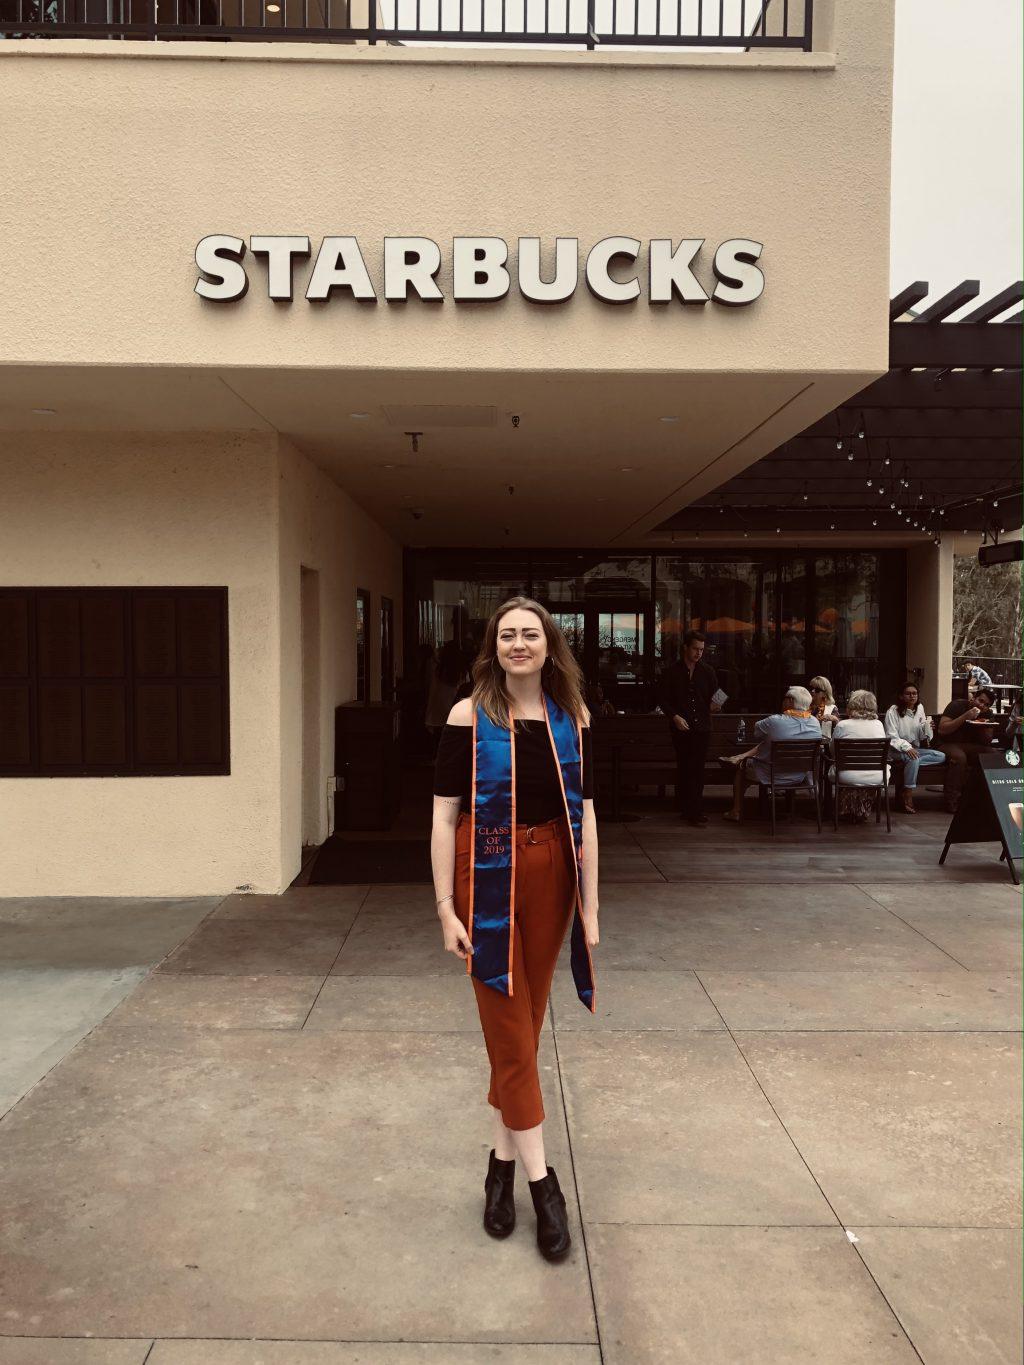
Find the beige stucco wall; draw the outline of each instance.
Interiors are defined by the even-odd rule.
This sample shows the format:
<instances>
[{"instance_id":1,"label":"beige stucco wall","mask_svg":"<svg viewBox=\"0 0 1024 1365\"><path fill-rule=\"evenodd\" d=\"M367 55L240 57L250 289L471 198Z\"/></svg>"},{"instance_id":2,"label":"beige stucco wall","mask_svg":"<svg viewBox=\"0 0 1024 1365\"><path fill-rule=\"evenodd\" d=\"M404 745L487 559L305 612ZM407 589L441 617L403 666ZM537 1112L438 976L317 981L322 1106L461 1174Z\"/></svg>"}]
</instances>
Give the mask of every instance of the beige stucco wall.
<instances>
[{"instance_id":1,"label":"beige stucco wall","mask_svg":"<svg viewBox=\"0 0 1024 1365\"><path fill-rule=\"evenodd\" d=\"M953 637L952 610L954 542L952 536L945 536L938 547L931 542L907 549L907 629L906 660L909 668L920 667L925 670L919 682L921 700L929 714L941 710L949 701Z\"/></svg>"},{"instance_id":2,"label":"beige stucco wall","mask_svg":"<svg viewBox=\"0 0 1024 1365\"><path fill-rule=\"evenodd\" d=\"M770 371L879 373L886 367L892 0L848 0L838 6L832 53L704 56L398 50L296 44L236 45L63 41L0 43L0 184L0 231L11 268L4 279L5 327L0 362L448 370ZM593 300L582 283L570 304L543 308L512 295L497 305L272 304L258 266L248 296L233 306L206 304L195 296L194 244L214 233L356 234L377 284L383 237L414 233L438 240L447 252L439 282L448 291L450 239L457 234L577 236L584 251L604 236L704 237L710 250L698 272L712 286L709 254L724 239L748 235L764 243L765 294L753 308L612 306Z\"/></svg>"},{"instance_id":3,"label":"beige stucco wall","mask_svg":"<svg viewBox=\"0 0 1024 1365\"><path fill-rule=\"evenodd\" d=\"M237 886L276 887L279 876L278 674L276 544L276 438L249 434L232 437L95 435L5 438L0 448L0 582L32 586L227 585L229 596L231 775L216 777L0 779L0 884L7 895L194 894L231 890Z\"/></svg>"},{"instance_id":4,"label":"beige stucco wall","mask_svg":"<svg viewBox=\"0 0 1024 1365\"><path fill-rule=\"evenodd\" d=\"M305 829L305 842L321 842L328 834L329 804L326 780L334 774L334 707L356 696L355 601L357 586L372 593L368 665L371 700L380 700L379 612L381 595L392 597L395 610L396 675L401 670L402 549L355 504L350 497L287 441L281 441L277 459L280 508L279 584L280 588L281 688L280 700L282 885L287 885L298 872L303 839L302 694L300 583L302 566L318 571L320 636L320 743L315 785L319 794L314 827Z\"/></svg>"},{"instance_id":5,"label":"beige stucco wall","mask_svg":"<svg viewBox=\"0 0 1024 1365\"><path fill-rule=\"evenodd\" d=\"M354 582L400 599L400 551L349 498L274 434L102 434L5 437L0 444L0 584L37 586L222 585L229 589L231 774L218 777L0 779L0 886L7 895L178 895L281 890L298 872L301 844L301 669L299 653L299 575L301 562L321 570L321 791L332 768L333 705L355 695ZM326 833L326 797L320 827Z\"/></svg>"}]
</instances>

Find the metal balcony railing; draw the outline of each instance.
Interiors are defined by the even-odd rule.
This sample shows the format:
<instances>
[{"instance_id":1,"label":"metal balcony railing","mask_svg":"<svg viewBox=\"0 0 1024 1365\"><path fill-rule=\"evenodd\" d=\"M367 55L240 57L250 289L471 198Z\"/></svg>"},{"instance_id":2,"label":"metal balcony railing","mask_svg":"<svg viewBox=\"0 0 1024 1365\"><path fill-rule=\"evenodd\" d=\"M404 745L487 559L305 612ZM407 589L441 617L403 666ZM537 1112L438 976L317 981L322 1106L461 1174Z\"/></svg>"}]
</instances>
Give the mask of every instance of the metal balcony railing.
<instances>
[{"instance_id":1,"label":"metal balcony railing","mask_svg":"<svg viewBox=\"0 0 1024 1365\"><path fill-rule=\"evenodd\" d=\"M0 38L95 37L99 38L351 42L405 44L420 43L506 45L554 45L596 49L612 47L757 49L768 48L812 49L813 0L0 0Z\"/></svg>"}]
</instances>

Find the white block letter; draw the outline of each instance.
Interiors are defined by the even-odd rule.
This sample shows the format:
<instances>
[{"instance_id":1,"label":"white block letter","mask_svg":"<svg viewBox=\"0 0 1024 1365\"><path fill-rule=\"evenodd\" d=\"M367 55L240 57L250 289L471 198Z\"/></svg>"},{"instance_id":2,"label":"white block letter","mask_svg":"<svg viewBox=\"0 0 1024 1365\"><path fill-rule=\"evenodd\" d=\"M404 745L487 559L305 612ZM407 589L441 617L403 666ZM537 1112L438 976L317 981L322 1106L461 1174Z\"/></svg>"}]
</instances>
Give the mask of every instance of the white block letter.
<instances>
[{"instance_id":1,"label":"white block letter","mask_svg":"<svg viewBox=\"0 0 1024 1365\"><path fill-rule=\"evenodd\" d=\"M222 234L205 236L197 245L195 253L196 266L206 275L214 279L198 279L194 291L206 300L229 301L240 299L246 294L249 282L241 261L246 249L242 239Z\"/></svg>"},{"instance_id":2,"label":"white block letter","mask_svg":"<svg viewBox=\"0 0 1024 1365\"><path fill-rule=\"evenodd\" d=\"M620 283L612 278L609 272L610 263L617 257L623 257L635 263L642 245L638 240L625 237L610 237L598 242L589 252L586 268L586 279L589 290L598 298L609 303L624 303L632 301L639 297L641 291L639 281L635 276L627 282Z\"/></svg>"},{"instance_id":3,"label":"white block letter","mask_svg":"<svg viewBox=\"0 0 1024 1365\"><path fill-rule=\"evenodd\" d=\"M504 239L492 237L456 237L453 241L453 298L457 301L490 301L506 297L510 288L510 277L507 269L508 247Z\"/></svg>"},{"instance_id":4,"label":"white block letter","mask_svg":"<svg viewBox=\"0 0 1024 1365\"><path fill-rule=\"evenodd\" d=\"M355 236L328 236L323 239L306 291L307 300L317 302L327 301L334 289L350 289L354 299L365 302L377 302L376 296Z\"/></svg>"},{"instance_id":5,"label":"white block letter","mask_svg":"<svg viewBox=\"0 0 1024 1365\"><path fill-rule=\"evenodd\" d=\"M693 274L691 267L703 244L703 239L683 239L673 252L671 239L651 239L649 246L649 258L650 304L670 303L675 292L684 304L706 304L709 298Z\"/></svg>"},{"instance_id":6,"label":"white block letter","mask_svg":"<svg viewBox=\"0 0 1024 1365\"><path fill-rule=\"evenodd\" d=\"M441 253L436 243L429 239L418 237L395 237L384 240L384 296L387 301L406 301L410 285L421 299L432 301L444 301L435 279L441 265Z\"/></svg>"},{"instance_id":7,"label":"white block letter","mask_svg":"<svg viewBox=\"0 0 1024 1365\"><path fill-rule=\"evenodd\" d=\"M282 236L265 235L250 237L249 248L254 255L265 254L268 259L268 297L275 301L293 302L293 275L292 264L294 256L307 257L310 252L310 239L306 236Z\"/></svg>"},{"instance_id":8,"label":"white block letter","mask_svg":"<svg viewBox=\"0 0 1024 1365\"><path fill-rule=\"evenodd\" d=\"M573 296L578 283L578 239L558 237L555 243L555 276L551 282L542 281L540 264L541 254L541 238L530 237L518 239L518 258L519 288L524 297L532 301L548 303L565 301Z\"/></svg>"},{"instance_id":9,"label":"white block letter","mask_svg":"<svg viewBox=\"0 0 1024 1365\"><path fill-rule=\"evenodd\" d=\"M715 254L713 265L714 274L719 282L711 296L715 302L730 306L742 306L754 302L763 292L765 283L762 271L756 264L763 249L763 244L749 239L730 239L719 246Z\"/></svg>"}]
</instances>

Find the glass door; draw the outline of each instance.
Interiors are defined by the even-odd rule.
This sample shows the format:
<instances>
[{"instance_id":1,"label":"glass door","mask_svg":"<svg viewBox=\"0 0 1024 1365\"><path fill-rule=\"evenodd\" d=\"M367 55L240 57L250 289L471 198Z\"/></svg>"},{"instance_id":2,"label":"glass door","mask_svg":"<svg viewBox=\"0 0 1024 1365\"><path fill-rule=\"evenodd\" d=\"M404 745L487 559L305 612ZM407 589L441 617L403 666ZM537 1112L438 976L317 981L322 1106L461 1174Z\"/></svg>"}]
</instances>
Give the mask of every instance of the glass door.
<instances>
[{"instance_id":1,"label":"glass door","mask_svg":"<svg viewBox=\"0 0 1024 1365\"><path fill-rule=\"evenodd\" d=\"M634 712L647 709L645 657L650 635L648 618L651 607L636 600L606 600L588 601L584 608L584 672L593 704L601 700L594 689L599 687L604 698L612 703L617 711Z\"/></svg>"}]
</instances>

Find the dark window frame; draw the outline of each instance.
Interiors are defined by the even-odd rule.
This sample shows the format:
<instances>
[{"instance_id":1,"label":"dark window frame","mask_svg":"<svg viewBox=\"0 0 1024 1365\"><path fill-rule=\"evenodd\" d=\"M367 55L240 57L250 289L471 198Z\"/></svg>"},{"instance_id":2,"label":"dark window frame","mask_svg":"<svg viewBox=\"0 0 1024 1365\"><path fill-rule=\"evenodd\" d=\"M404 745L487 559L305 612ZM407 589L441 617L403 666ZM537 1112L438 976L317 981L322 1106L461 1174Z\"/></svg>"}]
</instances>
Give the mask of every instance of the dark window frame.
<instances>
[{"instance_id":1,"label":"dark window frame","mask_svg":"<svg viewBox=\"0 0 1024 1365\"><path fill-rule=\"evenodd\" d=\"M370 698L372 621L372 590L357 586L356 591L356 658L355 701L368 703ZM361 657L358 632L360 604L362 608L363 635Z\"/></svg>"},{"instance_id":2,"label":"dark window frame","mask_svg":"<svg viewBox=\"0 0 1024 1365\"><path fill-rule=\"evenodd\" d=\"M0 778L204 776L225 776L231 773L229 627L228 587L215 586L6 586L0 587L0 599L21 598L27 602L28 666L26 674L0 675L0 688L28 690L29 759L27 764L0 763ZM42 720L39 691L47 685L60 686L78 687L84 716L88 686L124 688L124 759L109 762L49 763L42 761ZM86 673L81 659L81 636L78 671L55 671L42 676L39 653L39 606L41 600L103 598L122 598L121 672L102 674ZM175 744L180 748L182 737L181 700L184 686L214 683L219 690L218 718L221 754L215 763L139 761L136 756L139 745L137 699L140 688L156 684L175 688ZM176 661L173 673L147 675L136 665L135 616L138 602L171 596L174 600ZM178 603L199 598L213 599L219 607L219 670L215 673L181 672L181 619Z\"/></svg>"}]
</instances>

